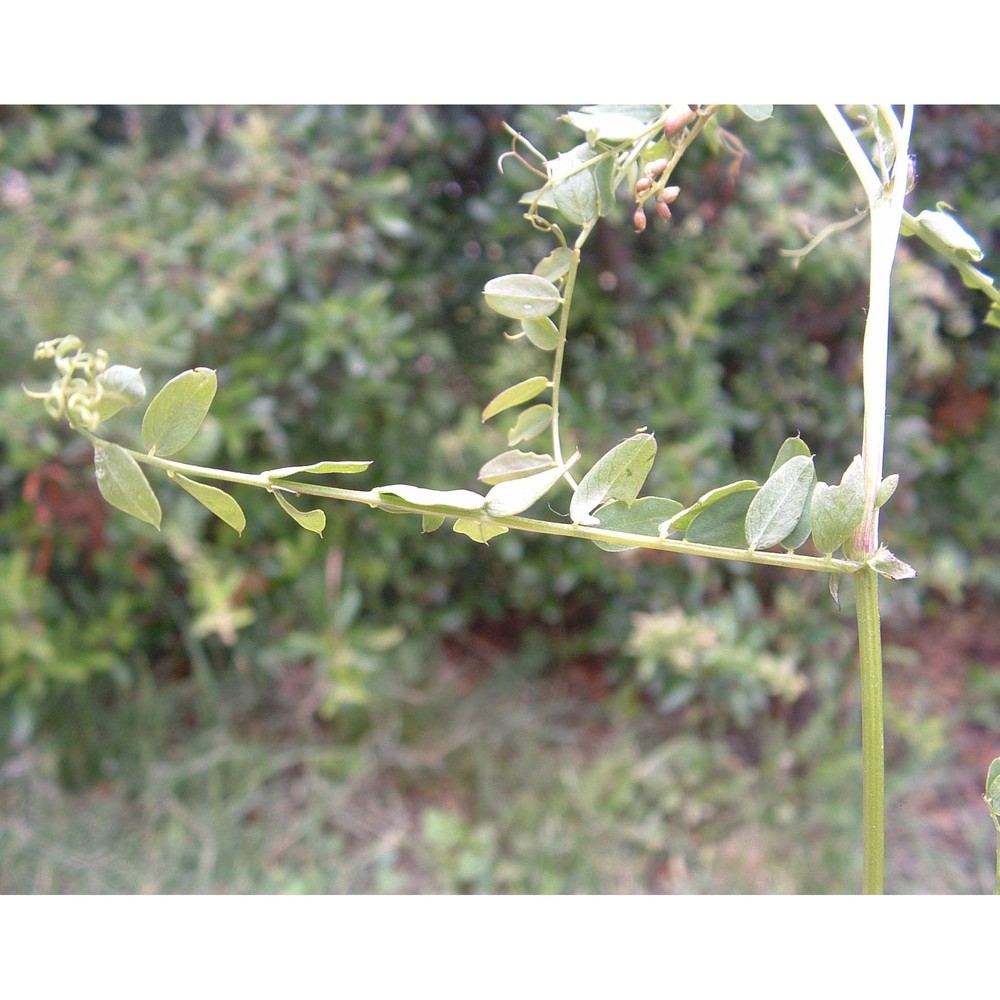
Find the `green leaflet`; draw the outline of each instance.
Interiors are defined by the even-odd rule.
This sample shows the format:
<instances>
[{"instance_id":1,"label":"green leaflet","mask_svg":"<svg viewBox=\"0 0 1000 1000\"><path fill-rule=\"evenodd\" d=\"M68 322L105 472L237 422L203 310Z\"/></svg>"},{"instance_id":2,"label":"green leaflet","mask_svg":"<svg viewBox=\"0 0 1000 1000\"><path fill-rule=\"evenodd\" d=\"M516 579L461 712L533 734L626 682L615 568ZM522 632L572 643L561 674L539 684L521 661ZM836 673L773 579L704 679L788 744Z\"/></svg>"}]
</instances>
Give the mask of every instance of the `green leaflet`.
<instances>
[{"instance_id":1,"label":"green leaflet","mask_svg":"<svg viewBox=\"0 0 1000 1000\"><path fill-rule=\"evenodd\" d=\"M486 500L483 496L468 490L441 491L402 484L395 484L378 488L374 491L380 499L390 502L397 501L407 508L413 507L421 508L434 514L459 515L478 512L483 509Z\"/></svg>"},{"instance_id":2,"label":"green leaflet","mask_svg":"<svg viewBox=\"0 0 1000 1000\"><path fill-rule=\"evenodd\" d=\"M992 813L996 816L1000 816L1000 757L993 760L989 766L987 774L986 787L984 797Z\"/></svg>"},{"instance_id":3,"label":"green leaflet","mask_svg":"<svg viewBox=\"0 0 1000 1000\"><path fill-rule=\"evenodd\" d=\"M591 513L600 505L610 500L632 501L636 498L652 466L656 452L656 443L652 434L639 433L621 442L599 459L580 482L571 501L570 514L573 523L593 526L600 522Z\"/></svg>"},{"instance_id":4,"label":"green leaflet","mask_svg":"<svg viewBox=\"0 0 1000 1000\"><path fill-rule=\"evenodd\" d=\"M517 450L511 450L503 453L485 463L479 471L478 478L482 482L493 485L510 480L523 478L551 468L555 465L554 459L548 454L527 453Z\"/></svg>"},{"instance_id":5,"label":"green leaflet","mask_svg":"<svg viewBox=\"0 0 1000 1000\"><path fill-rule=\"evenodd\" d=\"M773 104L766 104L754 105L740 104L736 106L748 117L755 122L765 121L773 115Z\"/></svg>"},{"instance_id":6,"label":"green leaflet","mask_svg":"<svg viewBox=\"0 0 1000 1000\"><path fill-rule=\"evenodd\" d=\"M572 268L575 256L574 252L565 247L557 247L535 266L533 273L538 276L554 282L565 275Z\"/></svg>"},{"instance_id":7,"label":"green leaflet","mask_svg":"<svg viewBox=\"0 0 1000 1000\"><path fill-rule=\"evenodd\" d=\"M261 475L272 481L286 479L296 475L303 474L325 475L330 474L352 474L366 471L371 465L372 461L322 461L310 465L285 467L265 471Z\"/></svg>"},{"instance_id":8,"label":"green leaflet","mask_svg":"<svg viewBox=\"0 0 1000 1000\"><path fill-rule=\"evenodd\" d=\"M102 422L124 408L142 402L147 392L139 369L122 365L113 365L97 376L96 382L101 391L100 397L95 406L95 410Z\"/></svg>"},{"instance_id":9,"label":"green leaflet","mask_svg":"<svg viewBox=\"0 0 1000 1000\"><path fill-rule=\"evenodd\" d=\"M521 412L514 425L508 433L508 445L513 446L532 439L545 431L551 424L553 417L553 407L549 404L536 404Z\"/></svg>"},{"instance_id":10,"label":"green leaflet","mask_svg":"<svg viewBox=\"0 0 1000 1000\"><path fill-rule=\"evenodd\" d=\"M533 398L550 387L551 383L545 376L534 376L509 387L498 394L483 410L481 420L486 421L495 415L529 400Z\"/></svg>"},{"instance_id":11,"label":"green leaflet","mask_svg":"<svg viewBox=\"0 0 1000 1000\"><path fill-rule=\"evenodd\" d=\"M701 509L691 522L684 535L685 540L690 542L725 547L742 549L746 547L745 521L749 507L757 491L756 484L753 489L744 489L723 495L710 504Z\"/></svg>"},{"instance_id":12,"label":"green leaflet","mask_svg":"<svg viewBox=\"0 0 1000 1000\"><path fill-rule=\"evenodd\" d=\"M489 281L484 288L485 301L490 308L501 315L519 320L549 316L558 309L562 301L559 291L550 281L537 275L527 274L513 274L495 278Z\"/></svg>"},{"instance_id":13,"label":"green leaflet","mask_svg":"<svg viewBox=\"0 0 1000 1000\"><path fill-rule=\"evenodd\" d=\"M947 248L956 253L962 260L977 263L983 259L984 254L977 242L957 221L953 216L941 211L924 210L917 215L914 222Z\"/></svg>"},{"instance_id":14,"label":"green leaflet","mask_svg":"<svg viewBox=\"0 0 1000 1000\"><path fill-rule=\"evenodd\" d=\"M677 501L668 498L652 497L644 497L630 502L617 500L600 507L596 512L600 528L640 535L647 535L653 538L658 537L660 523L681 509L682 505ZM605 551L617 552L635 549L635 545L594 540L594 544Z\"/></svg>"},{"instance_id":15,"label":"green leaflet","mask_svg":"<svg viewBox=\"0 0 1000 1000\"><path fill-rule=\"evenodd\" d=\"M278 491L274 491L273 495L286 513L302 527L321 536L326 525L326 517L324 512L318 509L302 512L295 507Z\"/></svg>"},{"instance_id":16,"label":"green leaflet","mask_svg":"<svg viewBox=\"0 0 1000 1000\"><path fill-rule=\"evenodd\" d=\"M815 486L815 472L811 456L799 454L788 459L768 478L754 497L748 509L745 524L747 546L751 551L772 546L781 542L796 529Z\"/></svg>"},{"instance_id":17,"label":"green leaflet","mask_svg":"<svg viewBox=\"0 0 1000 1000\"><path fill-rule=\"evenodd\" d=\"M807 456L811 456L811 450L799 436L787 438L782 444L772 465L769 475L773 475L781 465L785 464L789 459L798 455Z\"/></svg>"},{"instance_id":18,"label":"green leaflet","mask_svg":"<svg viewBox=\"0 0 1000 1000\"><path fill-rule=\"evenodd\" d=\"M748 490L757 490L760 485L754 480L743 480L727 484L709 491L702 495L695 504L685 508L666 520L660 525L659 532L661 536L665 536L671 531L685 531L703 511L731 494ZM743 547L744 541L738 547Z\"/></svg>"},{"instance_id":19,"label":"green leaflet","mask_svg":"<svg viewBox=\"0 0 1000 1000\"><path fill-rule=\"evenodd\" d=\"M215 371L207 368L195 368L176 376L161 389L149 404L142 423L142 435L143 447L151 454L166 456L178 452L191 441L201 426L214 398L217 386Z\"/></svg>"},{"instance_id":20,"label":"green leaflet","mask_svg":"<svg viewBox=\"0 0 1000 1000\"><path fill-rule=\"evenodd\" d=\"M882 480L877 493L875 504L875 508L879 509L889 500L896 490L898 486L899 478L899 474L892 474Z\"/></svg>"},{"instance_id":21,"label":"green leaflet","mask_svg":"<svg viewBox=\"0 0 1000 1000\"><path fill-rule=\"evenodd\" d=\"M188 478L176 472L172 477L180 486L200 503L241 535L246 525L246 517L238 502L229 494L218 488Z\"/></svg>"},{"instance_id":22,"label":"green leaflet","mask_svg":"<svg viewBox=\"0 0 1000 1000\"><path fill-rule=\"evenodd\" d=\"M620 111L596 109L583 112L568 112L563 118L584 133L592 144L600 139L611 143L634 140L650 127L644 119Z\"/></svg>"},{"instance_id":23,"label":"green leaflet","mask_svg":"<svg viewBox=\"0 0 1000 1000\"><path fill-rule=\"evenodd\" d=\"M532 344L542 350L549 351L555 350L559 342L559 330L549 317L543 317L535 319L526 319L521 321L522 330Z\"/></svg>"},{"instance_id":24,"label":"green leaflet","mask_svg":"<svg viewBox=\"0 0 1000 1000\"><path fill-rule=\"evenodd\" d=\"M458 518L452 529L457 533L466 535L474 541L485 544L492 538L507 532L509 529L503 526L467 519Z\"/></svg>"},{"instance_id":25,"label":"green leaflet","mask_svg":"<svg viewBox=\"0 0 1000 1000\"><path fill-rule=\"evenodd\" d=\"M162 514L159 503L138 463L123 447L99 440L95 445L95 474L98 487L105 500L113 506L138 519L159 528Z\"/></svg>"},{"instance_id":26,"label":"green leaflet","mask_svg":"<svg viewBox=\"0 0 1000 1000\"><path fill-rule=\"evenodd\" d=\"M811 534L811 501L812 488L810 488L802 513L796 526L781 542L782 546L791 552L805 543ZM811 457L811 451L802 439L797 436L785 440L779 450L771 470L771 476L791 458L799 455ZM815 484L815 476L812 483Z\"/></svg>"},{"instance_id":27,"label":"green leaflet","mask_svg":"<svg viewBox=\"0 0 1000 1000\"><path fill-rule=\"evenodd\" d=\"M823 482L816 483L811 502L812 538L817 548L825 554L830 555L844 544L863 520L865 509L863 464L860 456L856 456L844 474L838 487L832 487Z\"/></svg>"},{"instance_id":28,"label":"green leaflet","mask_svg":"<svg viewBox=\"0 0 1000 1000\"><path fill-rule=\"evenodd\" d=\"M875 572L889 579L896 580L913 578L917 576L917 572L914 568L897 557L883 545L875 553L868 563Z\"/></svg>"},{"instance_id":29,"label":"green leaflet","mask_svg":"<svg viewBox=\"0 0 1000 1000\"><path fill-rule=\"evenodd\" d=\"M609 208L613 200L610 196L610 180L612 165L609 157L605 157L589 166L582 166L593 161L598 154L590 145L584 143L565 153L560 153L555 160L548 161L547 166L553 185L552 191L557 209L570 221L581 226L592 226Z\"/></svg>"},{"instance_id":30,"label":"green leaflet","mask_svg":"<svg viewBox=\"0 0 1000 1000\"><path fill-rule=\"evenodd\" d=\"M486 514L494 516L511 516L523 512L544 496L563 476L566 472L580 457L577 451L566 464L560 467L540 472L530 476L506 481L496 485L486 494L484 507Z\"/></svg>"}]
</instances>

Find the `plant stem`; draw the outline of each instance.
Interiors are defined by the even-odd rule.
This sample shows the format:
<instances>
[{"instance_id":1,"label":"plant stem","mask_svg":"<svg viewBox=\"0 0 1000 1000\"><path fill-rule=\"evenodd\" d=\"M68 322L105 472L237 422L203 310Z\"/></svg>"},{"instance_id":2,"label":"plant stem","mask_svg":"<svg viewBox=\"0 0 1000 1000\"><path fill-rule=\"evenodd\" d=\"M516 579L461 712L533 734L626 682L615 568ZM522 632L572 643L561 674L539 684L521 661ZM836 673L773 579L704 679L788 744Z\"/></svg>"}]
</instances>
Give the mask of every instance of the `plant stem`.
<instances>
[{"instance_id":1,"label":"plant stem","mask_svg":"<svg viewBox=\"0 0 1000 1000\"><path fill-rule=\"evenodd\" d=\"M572 251L573 257L572 264L566 276L563 292L563 303L560 310L560 320L558 332L558 341L553 362L552 389L552 423L551 427L553 454L556 465L564 465L560 434L560 393L570 311L581 254L579 244ZM576 482L568 472L563 476L572 488L576 489ZM581 240L585 238L581 233Z\"/></svg>"},{"instance_id":2,"label":"plant stem","mask_svg":"<svg viewBox=\"0 0 1000 1000\"><path fill-rule=\"evenodd\" d=\"M661 538L569 523L547 521L518 515L500 516L474 510L462 510L461 519L506 527L510 530L629 545L636 547L679 554L840 575L857 573L862 564L855 560L802 555L791 552L764 552L694 543L674 538ZM209 479L288 493L357 503L392 513L454 517L459 516L435 507L403 502L398 499L388 499L376 489L360 490L328 486L289 479L271 480L264 474L248 474L178 462L132 449L124 448L137 462L159 468L169 473L182 473L198 479ZM87 431L80 432L96 446L102 439Z\"/></svg>"},{"instance_id":3,"label":"plant stem","mask_svg":"<svg viewBox=\"0 0 1000 1000\"><path fill-rule=\"evenodd\" d=\"M863 858L862 892L866 894L881 894L884 890L885 824L885 779L882 663L877 574L867 565L855 574L861 686L862 740Z\"/></svg>"},{"instance_id":4,"label":"plant stem","mask_svg":"<svg viewBox=\"0 0 1000 1000\"><path fill-rule=\"evenodd\" d=\"M865 562L878 549L878 511L874 502L882 479L885 434L891 275L903 217L909 165L908 144L912 123L912 106L907 106L901 126L891 106L879 109L891 133L894 155L891 186L887 188L836 106L824 106L820 109L848 157L866 193L871 220L870 291L863 346L864 409L862 455L865 473L866 515L844 551L850 556ZM877 576L868 565L855 574L862 708L863 890L864 894L881 894L884 890L885 821L883 684Z\"/></svg>"},{"instance_id":5,"label":"plant stem","mask_svg":"<svg viewBox=\"0 0 1000 1000\"><path fill-rule=\"evenodd\" d=\"M994 895L1000 896L1000 821L994 813L992 818L997 831L996 867L995 883L994 890Z\"/></svg>"}]
</instances>

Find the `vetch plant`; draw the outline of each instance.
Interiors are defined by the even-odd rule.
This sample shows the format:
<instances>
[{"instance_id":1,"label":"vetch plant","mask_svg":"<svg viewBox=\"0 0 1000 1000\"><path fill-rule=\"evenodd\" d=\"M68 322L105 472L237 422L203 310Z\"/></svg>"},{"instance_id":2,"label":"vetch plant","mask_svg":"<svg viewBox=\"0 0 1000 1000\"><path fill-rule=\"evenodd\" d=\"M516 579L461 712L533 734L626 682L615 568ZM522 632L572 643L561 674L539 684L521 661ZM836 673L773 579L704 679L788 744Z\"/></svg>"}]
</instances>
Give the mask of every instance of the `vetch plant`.
<instances>
[{"instance_id":1,"label":"vetch plant","mask_svg":"<svg viewBox=\"0 0 1000 1000\"><path fill-rule=\"evenodd\" d=\"M518 164L537 177L537 186L521 198L527 221L554 244L531 272L497 276L484 286L485 305L508 322L507 338L530 342L534 365L484 406L481 420L508 419L507 448L484 464L477 475L483 489L439 490L402 482L364 490L314 482L316 477L357 475L370 469L369 460L327 460L248 473L184 463L175 458L195 439L218 390L215 372L202 366L181 373L160 389L145 409L137 448L118 443L100 434L104 422L147 396L141 374L70 336L38 344L35 357L55 362L58 376L47 391L31 392L56 419L65 419L93 446L97 485L108 503L158 529L162 510L144 469L158 469L236 532L245 531L247 519L234 494L213 483L263 488L300 527L322 535L327 514L319 508L303 509L303 496L359 503L381 511L420 516L425 534L450 523L452 530L484 545L513 530L590 541L609 553L641 548L826 574L835 600L844 575L855 581L862 696L863 891L874 894L884 889L884 777L882 671L878 581L913 578L915 570L879 542L879 517L898 485L898 475L884 475L886 392L892 266L900 234L917 237L939 252L959 271L964 282L991 298L987 323L1000 327L1000 290L978 267L983 252L943 204L910 216L903 205L913 183L909 146L913 108L871 107L862 116L869 152L837 106L820 109L862 185L871 235L869 298L863 349L864 409L861 448L834 484L818 480L812 449L796 434L778 444L766 475L719 485L694 499L642 494L657 453L656 431L642 426L588 465L563 424L564 375L576 284L584 247L601 218L619 211L624 191L636 230L670 223L674 205L685 195L675 176L687 150L701 137L739 159L746 150L722 122L735 112L721 105L617 107L589 106L565 116L582 141L548 158L516 131L500 168ZM565 519L526 516L542 499L568 510ZM757 122L771 117L770 106L742 106L739 111Z\"/></svg>"}]
</instances>

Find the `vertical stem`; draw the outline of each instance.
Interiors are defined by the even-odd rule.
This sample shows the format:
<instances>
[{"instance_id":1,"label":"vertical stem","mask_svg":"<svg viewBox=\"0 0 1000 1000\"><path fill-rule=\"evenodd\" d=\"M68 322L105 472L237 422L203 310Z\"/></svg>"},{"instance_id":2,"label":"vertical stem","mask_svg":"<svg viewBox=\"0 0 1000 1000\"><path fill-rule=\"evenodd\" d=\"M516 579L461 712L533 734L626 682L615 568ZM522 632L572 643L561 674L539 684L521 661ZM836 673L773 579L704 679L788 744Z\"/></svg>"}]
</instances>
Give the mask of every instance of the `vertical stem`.
<instances>
[{"instance_id":1,"label":"vertical stem","mask_svg":"<svg viewBox=\"0 0 1000 1000\"><path fill-rule=\"evenodd\" d=\"M891 106L880 109L890 131L894 155L891 184L887 176L879 176L837 107L825 106L820 109L851 162L865 190L871 218L870 297L863 347L864 418L862 452L865 477L866 514L844 551L858 560L872 556L878 548L878 513L874 502L881 483L885 435L891 274L901 225L908 178L908 145L912 122L912 105L906 108L901 126ZM885 823L884 705L877 575L868 565L855 574L862 708L863 893L878 894L884 892Z\"/></svg>"},{"instance_id":2,"label":"vertical stem","mask_svg":"<svg viewBox=\"0 0 1000 1000\"><path fill-rule=\"evenodd\" d=\"M1000 822L994 814L993 820L997 830L996 868L994 895L1000 896Z\"/></svg>"},{"instance_id":3,"label":"vertical stem","mask_svg":"<svg viewBox=\"0 0 1000 1000\"><path fill-rule=\"evenodd\" d=\"M861 689L862 727L863 868L862 891L866 894L881 894L884 890L885 826L885 780L882 664L877 574L867 565L854 575L859 642Z\"/></svg>"},{"instance_id":4,"label":"vertical stem","mask_svg":"<svg viewBox=\"0 0 1000 1000\"><path fill-rule=\"evenodd\" d=\"M588 227L578 240L573 252L573 262L567 274L563 290L563 302L560 312L560 320L558 332L558 340L553 363L552 388L552 423L551 427L553 454L556 464L562 466L564 462L562 452L560 430L560 395L563 365L568 332L568 323L575 283L581 257L580 246L590 230ZM567 472L565 478L574 490L577 484Z\"/></svg>"}]
</instances>

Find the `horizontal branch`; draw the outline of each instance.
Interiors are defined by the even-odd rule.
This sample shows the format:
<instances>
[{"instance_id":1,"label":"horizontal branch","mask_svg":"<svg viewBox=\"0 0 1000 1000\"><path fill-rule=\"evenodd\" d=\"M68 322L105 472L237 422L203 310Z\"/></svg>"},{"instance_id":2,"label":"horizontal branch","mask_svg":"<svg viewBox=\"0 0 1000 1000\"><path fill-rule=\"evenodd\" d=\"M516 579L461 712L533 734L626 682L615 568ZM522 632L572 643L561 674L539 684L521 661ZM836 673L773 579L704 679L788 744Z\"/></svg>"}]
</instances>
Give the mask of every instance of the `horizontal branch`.
<instances>
[{"instance_id":1,"label":"horizontal branch","mask_svg":"<svg viewBox=\"0 0 1000 1000\"><path fill-rule=\"evenodd\" d=\"M771 552L718 546L568 523L554 522L516 515L501 516L464 508L460 513L445 512L438 506L405 502L397 496L386 495L377 488L373 490L357 490L284 479L276 482L265 474L247 474L177 462L133 449L125 449L138 462L160 468L168 472L256 487L272 492L279 491L361 504L387 512L419 516L455 518L527 533L552 535L684 555L833 574L854 574L864 563L824 556L810 556L787 552ZM100 442L100 438L85 432L85 436L93 442Z\"/></svg>"},{"instance_id":2,"label":"horizontal branch","mask_svg":"<svg viewBox=\"0 0 1000 1000\"><path fill-rule=\"evenodd\" d=\"M732 561L835 574L853 574L862 564L832 557L799 555L791 552L764 552L717 546L574 524L548 521L516 515L504 516L489 515L484 512L463 512L459 515L463 519L529 533L543 534L630 546L643 549ZM283 480L280 487L302 494L359 503L388 512L427 516L441 516L441 509L387 500L377 490L362 491Z\"/></svg>"}]
</instances>

